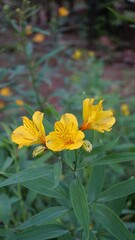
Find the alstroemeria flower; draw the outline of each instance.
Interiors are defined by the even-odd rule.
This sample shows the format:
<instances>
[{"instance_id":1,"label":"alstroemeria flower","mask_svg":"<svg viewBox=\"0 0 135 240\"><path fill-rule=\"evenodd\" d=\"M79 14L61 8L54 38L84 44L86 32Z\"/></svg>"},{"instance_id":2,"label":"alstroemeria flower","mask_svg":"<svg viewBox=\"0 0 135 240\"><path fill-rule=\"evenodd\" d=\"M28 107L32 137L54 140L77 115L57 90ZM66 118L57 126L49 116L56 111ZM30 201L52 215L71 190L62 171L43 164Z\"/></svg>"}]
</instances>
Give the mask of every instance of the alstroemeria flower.
<instances>
[{"instance_id":1,"label":"alstroemeria flower","mask_svg":"<svg viewBox=\"0 0 135 240\"><path fill-rule=\"evenodd\" d=\"M33 115L31 120L28 118L24 116L23 119L23 125L19 127L14 130L11 136L13 142L17 143L19 145L19 149L20 148L24 146L30 146L36 144L41 144L46 145L46 142L45 137L46 139L45 130L42 122L43 120L44 113L40 112L41 111L36 111Z\"/></svg>"},{"instance_id":2,"label":"alstroemeria flower","mask_svg":"<svg viewBox=\"0 0 135 240\"><path fill-rule=\"evenodd\" d=\"M78 129L78 123L76 118L73 114L67 113L63 115L62 115L61 119L55 123L54 130L55 131L51 132L47 137L46 135L46 144L48 148L54 151L60 151L66 149L67 149L71 150L80 148L83 144L84 133Z\"/></svg>"},{"instance_id":3,"label":"alstroemeria flower","mask_svg":"<svg viewBox=\"0 0 135 240\"><path fill-rule=\"evenodd\" d=\"M86 98L83 102L83 119L84 121L80 128L80 130L84 130L91 129L96 130L100 132L110 131L112 127L116 120L114 116L113 117L113 112L110 110L103 110L103 105L102 107L103 100L100 100L98 104L97 105L93 105L94 103L94 98L88 99L90 98Z\"/></svg>"}]
</instances>

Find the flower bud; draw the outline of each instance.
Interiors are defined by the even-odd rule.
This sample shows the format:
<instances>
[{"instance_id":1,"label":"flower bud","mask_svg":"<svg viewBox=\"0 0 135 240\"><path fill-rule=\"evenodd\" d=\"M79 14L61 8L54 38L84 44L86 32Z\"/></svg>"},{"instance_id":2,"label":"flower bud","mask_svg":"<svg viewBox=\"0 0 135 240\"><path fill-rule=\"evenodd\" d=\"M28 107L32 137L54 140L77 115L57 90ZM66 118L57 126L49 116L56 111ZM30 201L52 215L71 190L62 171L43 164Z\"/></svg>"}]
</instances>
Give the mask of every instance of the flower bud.
<instances>
[{"instance_id":1,"label":"flower bud","mask_svg":"<svg viewBox=\"0 0 135 240\"><path fill-rule=\"evenodd\" d=\"M91 141L85 140L84 139L83 144L82 146L85 151L90 152L92 151L92 144L89 142Z\"/></svg>"},{"instance_id":2,"label":"flower bud","mask_svg":"<svg viewBox=\"0 0 135 240\"><path fill-rule=\"evenodd\" d=\"M33 158L41 154L45 151L46 147L41 145L39 146L37 146L33 151Z\"/></svg>"}]
</instances>

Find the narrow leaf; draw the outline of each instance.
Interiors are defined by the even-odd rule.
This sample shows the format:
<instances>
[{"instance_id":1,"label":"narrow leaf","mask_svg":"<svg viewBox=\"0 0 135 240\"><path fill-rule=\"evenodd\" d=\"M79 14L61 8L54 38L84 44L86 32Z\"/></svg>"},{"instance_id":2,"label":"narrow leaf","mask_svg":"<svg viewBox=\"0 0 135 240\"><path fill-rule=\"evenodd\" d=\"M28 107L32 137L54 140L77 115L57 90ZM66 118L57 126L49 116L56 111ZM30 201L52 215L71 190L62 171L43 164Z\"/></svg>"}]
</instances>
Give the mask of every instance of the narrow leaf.
<instances>
[{"instance_id":1,"label":"narrow leaf","mask_svg":"<svg viewBox=\"0 0 135 240\"><path fill-rule=\"evenodd\" d=\"M31 117L34 113L34 111L28 104L24 103L23 106L25 109L30 115Z\"/></svg>"},{"instance_id":2,"label":"narrow leaf","mask_svg":"<svg viewBox=\"0 0 135 240\"><path fill-rule=\"evenodd\" d=\"M54 166L50 165L45 164L43 167L33 168L26 169L17 173L14 174L10 177L4 181L0 184L0 187L7 186L13 184L25 182L32 179L36 179L42 177L40 176L45 176L49 175L53 173L53 167Z\"/></svg>"},{"instance_id":3,"label":"narrow leaf","mask_svg":"<svg viewBox=\"0 0 135 240\"><path fill-rule=\"evenodd\" d=\"M100 224L109 232L111 233L113 237L116 237L116 239L121 240L133 240L131 233L129 232L119 217L110 209L103 205L97 204L91 204L91 208L93 212L94 215L99 223Z\"/></svg>"},{"instance_id":4,"label":"narrow leaf","mask_svg":"<svg viewBox=\"0 0 135 240\"><path fill-rule=\"evenodd\" d=\"M91 160L93 159L88 159L88 158L84 160L85 167L86 166L96 166L108 164L113 163L121 162L134 161L135 159L135 152L129 152L127 153L118 153L110 155L100 158L95 159Z\"/></svg>"},{"instance_id":5,"label":"narrow leaf","mask_svg":"<svg viewBox=\"0 0 135 240\"><path fill-rule=\"evenodd\" d=\"M26 53L28 58L31 58L32 56L33 50L33 46L32 42L29 41L26 46Z\"/></svg>"},{"instance_id":6,"label":"narrow leaf","mask_svg":"<svg viewBox=\"0 0 135 240\"><path fill-rule=\"evenodd\" d=\"M101 191L103 186L104 180L104 166L95 166L97 167L93 167L88 183L88 197L91 202L95 200L97 198Z\"/></svg>"},{"instance_id":7,"label":"narrow leaf","mask_svg":"<svg viewBox=\"0 0 135 240\"><path fill-rule=\"evenodd\" d=\"M107 206L111 209L112 209L119 217L121 213L125 206L126 201L127 197L123 197L123 198L116 199L109 202Z\"/></svg>"},{"instance_id":8,"label":"narrow leaf","mask_svg":"<svg viewBox=\"0 0 135 240\"><path fill-rule=\"evenodd\" d=\"M61 178L62 170L62 163L60 159L59 161L54 164L54 188L58 186Z\"/></svg>"},{"instance_id":9,"label":"narrow leaf","mask_svg":"<svg viewBox=\"0 0 135 240\"><path fill-rule=\"evenodd\" d=\"M64 201L67 201L68 197L68 192L66 191L65 190L60 184L55 188L53 188L54 184L54 180L48 176L48 177L41 178L35 179L25 182L20 185L22 185L27 188L33 191L41 194L47 196L51 197L56 198L64 199Z\"/></svg>"},{"instance_id":10,"label":"narrow leaf","mask_svg":"<svg viewBox=\"0 0 135 240\"><path fill-rule=\"evenodd\" d=\"M108 149L112 149L113 146L115 146L119 139L119 138L116 139L112 141L107 144L106 144L103 146L104 145L98 146L94 148L93 149L90 155L91 156L98 154L101 154L99 153L104 152L108 150Z\"/></svg>"},{"instance_id":11,"label":"narrow leaf","mask_svg":"<svg viewBox=\"0 0 135 240\"><path fill-rule=\"evenodd\" d=\"M84 188L80 180L78 179L76 179L71 183L70 188L70 197L72 206L75 214L79 222L85 233L86 240L87 239L89 239L89 226L90 222L89 209L87 199L86 193Z\"/></svg>"},{"instance_id":12,"label":"narrow leaf","mask_svg":"<svg viewBox=\"0 0 135 240\"><path fill-rule=\"evenodd\" d=\"M36 64L37 66L44 62L46 60L54 56L58 53L64 49L64 46L61 46L57 48L46 54L44 54L46 55L41 58L40 57L40 61L39 59Z\"/></svg>"},{"instance_id":13,"label":"narrow leaf","mask_svg":"<svg viewBox=\"0 0 135 240\"><path fill-rule=\"evenodd\" d=\"M124 181L117 184L113 185L101 193L98 200L103 201L108 201L124 197L129 195L130 194L135 193L135 179L130 179L125 181Z\"/></svg>"},{"instance_id":14,"label":"narrow leaf","mask_svg":"<svg viewBox=\"0 0 135 240\"><path fill-rule=\"evenodd\" d=\"M48 108L55 118L57 120L59 120L61 116L52 105L47 103L48 104L46 104Z\"/></svg>"},{"instance_id":15,"label":"narrow leaf","mask_svg":"<svg viewBox=\"0 0 135 240\"><path fill-rule=\"evenodd\" d=\"M41 212L35 215L26 221L18 227L15 229L22 229L29 228L35 226L37 226L49 223L49 222L53 221L58 218L60 217L68 211L69 210L64 207L59 206L53 207L48 208Z\"/></svg>"},{"instance_id":16,"label":"narrow leaf","mask_svg":"<svg viewBox=\"0 0 135 240\"><path fill-rule=\"evenodd\" d=\"M63 226L52 224L53 225L49 224L48 225L44 225L32 228L31 228L20 233L16 236L14 240L35 240L39 239L42 240L46 240L56 238L61 236L67 233L68 233L68 229L67 231Z\"/></svg>"}]
</instances>

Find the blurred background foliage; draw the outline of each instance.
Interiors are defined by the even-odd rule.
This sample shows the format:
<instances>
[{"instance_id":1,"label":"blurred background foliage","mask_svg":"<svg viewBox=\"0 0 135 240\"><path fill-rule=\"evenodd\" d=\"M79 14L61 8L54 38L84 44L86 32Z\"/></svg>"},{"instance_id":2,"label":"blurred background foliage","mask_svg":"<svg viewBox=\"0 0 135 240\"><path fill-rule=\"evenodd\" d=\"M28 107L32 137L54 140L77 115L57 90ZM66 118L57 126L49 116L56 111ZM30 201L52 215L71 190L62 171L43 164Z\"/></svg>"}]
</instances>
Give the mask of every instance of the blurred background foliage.
<instances>
[{"instance_id":1,"label":"blurred background foliage","mask_svg":"<svg viewBox=\"0 0 135 240\"><path fill-rule=\"evenodd\" d=\"M85 97L93 97L98 101L103 98L105 109L112 108L117 121L113 129L110 133L98 134L94 137L94 146L105 144L119 138L118 144L114 145L112 149L106 150L104 154L122 152L130 152L135 151L135 80L135 74L134 70L135 62L134 42L135 32L134 28L135 16L135 2L128 0L78 0L74 1L46 0L20 1L0 0L0 31L1 35L0 42L0 119L1 134L0 141L0 179L2 180L12 173L14 173L31 166L42 166L43 162L48 160L53 161L52 155L49 153L42 157L33 160L31 156L32 147L18 151L15 145L11 142L10 135L13 129L21 124L21 116L26 115L31 116L32 111L38 110L45 111L47 119L55 119L52 113L52 107L48 104L52 104L59 113L71 112L78 115L81 123L81 116L82 102ZM37 212L42 210L45 206L55 205L55 200L48 196L41 196L37 193L21 188L19 183L17 187L13 186L9 188L2 189L0 196L0 213L2 217L0 220L0 225L6 228L20 223ZM116 182L132 177L134 174L134 163L129 162L122 164L111 164L106 169L106 174L104 188ZM135 199L131 194L125 201L124 210L121 215L128 227L134 232L134 211L129 211L134 209ZM93 136L88 136L88 138L93 138Z\"/></svg>"}]
</instances>

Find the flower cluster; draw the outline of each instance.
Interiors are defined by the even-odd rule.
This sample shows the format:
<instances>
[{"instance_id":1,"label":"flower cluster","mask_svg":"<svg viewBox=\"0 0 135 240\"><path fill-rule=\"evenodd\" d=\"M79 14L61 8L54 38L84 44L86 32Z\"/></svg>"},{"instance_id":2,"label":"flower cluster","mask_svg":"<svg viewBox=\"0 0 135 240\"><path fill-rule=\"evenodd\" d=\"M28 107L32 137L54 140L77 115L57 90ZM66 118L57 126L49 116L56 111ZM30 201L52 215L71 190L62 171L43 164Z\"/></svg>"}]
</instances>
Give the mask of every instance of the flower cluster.
<instances>
[{"instance_id":1,"label":"flower cluster","mask_svg":"<svg viewBox=\"0 0 135 240\"><path fill-rule=\"evenodd\" d=\"M19 127L14 130L11 137L13 142L17 143L20 148L24 146L29 146L37 144L42 144L42 150L45 150L47 148L53 151L61 151L66 149L71 150L77 149L83 146L87 151L91 151L92 147L89 141L84 140L85 136L84 131L87 130L96 130L102 133L106 131L110 131L112 127L116 120L111 110L103 110L103 105L102 107L103 100L99 101L98 105L94 105L94 98L91 99L87 98L83 102L83 122L79 128L78 122L76 117L70 113L66 113L62 116L60 120L55 122L54 126L54 130L47 135L46 134L43 124L43 118L44 114L37 110L33 115L32 120L28 119L27 117L23 117L23 125ZM39 147L36 152L40 151Z\"/></svg>"}]
</instances>

